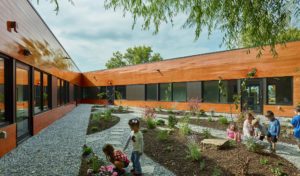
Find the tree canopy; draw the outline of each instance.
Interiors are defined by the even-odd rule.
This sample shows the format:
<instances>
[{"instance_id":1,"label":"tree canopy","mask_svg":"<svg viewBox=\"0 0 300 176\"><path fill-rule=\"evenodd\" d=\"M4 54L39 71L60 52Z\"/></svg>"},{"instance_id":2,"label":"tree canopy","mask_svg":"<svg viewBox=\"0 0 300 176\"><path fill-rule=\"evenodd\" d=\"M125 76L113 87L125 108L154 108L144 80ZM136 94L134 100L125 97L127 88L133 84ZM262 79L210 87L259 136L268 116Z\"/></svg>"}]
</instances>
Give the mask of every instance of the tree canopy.
<instances>
[{"instance_id":1,"label":"tree canopy","mask_svg":"<svg viewBox=\"0 0 300 176\"><path fill-rule=\"evenodd\" d=\"M195 28L195 39L198 39L201 33L204 29L208 29L210 36L213 30L220 30L224 34L222 44L225 44L229 49L239 47L240 39L244 36L249 36L247 43L251 38L251 45L258 47L262 50L265 45L270 45L272 53L276 54L275 45L280 43L281 44L289 41L289 37L285 37L290 29L299 27L300 4L300 0L219 0L134 0L105 0L105 6L107 9L122 10L125 15L129 13L133 18L133 28L136 24L136 21L141 18L144 22L141 29L148 30L154 28L154 33L159 32L160 25L163 23L173 23L176 17L183 14L187 16L185 22L182 24L183 28Z\"/></svg>"},{"instance_id":2,"label":"tree canopy","mask_svg":"<svg viewBox=\"0 0 300 176\"><path fill-rule=\"evenodd\" d=\"M112 57L110 59L106 64L107 69L122 67L122 66L133 65L151 62L160 61L162 60L162 58L159 53L153 53L153 50L148 46L136 46L138 47L129 48L125 51L127 52L123 54L119 51L114 52Z\"/></svg>"}]
</instances>

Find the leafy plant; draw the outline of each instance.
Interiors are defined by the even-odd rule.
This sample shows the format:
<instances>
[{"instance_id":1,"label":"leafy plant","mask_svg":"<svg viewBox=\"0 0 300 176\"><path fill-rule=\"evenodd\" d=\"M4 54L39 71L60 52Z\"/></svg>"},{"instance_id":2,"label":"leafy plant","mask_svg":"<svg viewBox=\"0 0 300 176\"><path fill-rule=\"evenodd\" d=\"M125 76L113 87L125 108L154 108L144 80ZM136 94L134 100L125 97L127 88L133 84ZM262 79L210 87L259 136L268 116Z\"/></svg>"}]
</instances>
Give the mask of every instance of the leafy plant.
<instances>
[{"instance_id":1,"label":"leafy plant","mask_svg":"<svg viewBox=\"0 0 300 176\"><path fill-rule=\"evenodd\" d=\"M103 115L103 119L106 121L110 121L112 118L112 111L113 110L109 109L105 111L104 111Z\"/></svg>"},{"instance_id":2,"label":"leafy plant","mask_svg":"<svg viewBox=\"0 0 300 176\"><path fill-rule=\"evenodd\" d=\"M219 123L223 125L228 125L229 123L228 119L225 117L220 117L219 119Z\"/></svg>"},{"instance_id":3,"label":"leafy plant","mask_svg":"<svg viewBox=\"0 0 300 176\"><path fill-rule=\"evenodd\" d=\"M157 139L161 141L166 141L167 140L169 136L169 132L165 130L160 130L157 134Z\"/></svg>"},{"instance_id":4,"label":"leafy plant","mask_svg":"<svg viewBox=\"0 0 300 176\"><path fill-rule=\"evenodd\" d=\"M255 141L256 140L252 138L248 138L246 141L246 144L245 142L247 150L253 152L258 153L263 152L261 151L265 148L263 146Z\"/></svg>"},{"instance_id":5,"label":"leafy plant","mask_svg":"<svg viewBox=\"0 0 300 176\"><path fill-rule=\"evenodd\" d=\"M106 96L106 92L102 92L96 95L100 98L98 99L104 99Z\"/></svg>"},{"instance_id":6,"label":"leafy plant","mask_svg":"<svg viewBox=\"0 0 300 176\"><path fill-rule=\"evenodd\" d=\"M273 176L289 176L287 174L282 171L279 167L275 167L277 168L271 168L271 172L275 175Z\"/></svg>"},{"instance_id":7,"label":"leafy plant","mask_svg":"<svg viewBox=\"0 0 300 176\"><path fill-rule=\"evenodd\" d=\"M188 123L183 123L180 125L179 132L182 136L185 136L191 134L192 130L190 128Z\"/></svg>"},{"instance_id":8,"label":"leafy plant","mask_svg":"<svg viewBox=\"0 0 300 176\"><path fill-rule=\"evenodd\" d=\"M202 134L204 138L204 139L208 139L212 137L212 135L209 129L204 129L202 130Z\"/></svg>"},{"instance_id":9,"label":"leafy plant","mask_svg":"<svg viewBox=\"0 0 300 176\"><path fill-rule=\"evenodd\" d=\"M165 121L161 119L160 119L156 121L156 125L160 126L164 126L165 125Z\"/></svg>"},{"instance_id":10,"label":"leafy plant","mask_svg":"<svg viewBox=\"0 0 300 176\"><path fill-rule=\"evenodd\" d=\"M99 129L97 126L93 126L91 129L92 132L94 133L100 130Z\"/></svg>"},{"instance_id":11,"label":"leafy plant","mask_svg":"<svg viewBox=\"0 0 300 176\"><path fill-rule=\"evenodd\" d=\"M221 176L222 174L222 172L219 168L215 167L214 167L213 171L212 176Z\"/></svg>"},{"instance_id":12,"label":"leafy plant","mask_svg":"<svg viewBox=\"0 0 300 176\"><path fill-rule=\"evenodd\" d=\"M174 128L178 122L178 121L175 115L173 114L171 115L169 115L168 118L168 126L172 128Z\"/></svg>"},{"instance_id":13,"label":"leafy plant","mask_svg":"<svg viewBox=\"0 0 300 176\"><path fill-rule=\"evenodd\" d=\"M267 165L269 162L270 161L266 158L260 158L260 164L263 165Z\"/></svg>"},{"instance_id":14,"label":"leafy plant","mask_svg":"<svg viewBox=\"0 0 300 176\"><path fill-rule=\"evenodd\" d=\"M229 140L229 143L228 144L230 148L233 148L237 146L237 142L234 140Z\"/></svg>"},{"instance_id":15,"label":"leafy plant","mask_svg":"<svg viewBox=\"0 0 300 176\"><path fill-rule=\"evenodd\" d=\"M156 124L155 120L151 118L147 118L146 121L148 130L149 129L155 129L156 128Z\"/></svg>"},{"instance_id":16,"label":"leafy plant","mask_svg":"<svg viewBox=\"0 0 300 176\"><path fill-rule=\"evenodd\" d=\"M91 120L94 121L98 121L96 122L100 121L101 115L101 113L99 112L95 112L97 113L92 113L91 117L92 115Z\"/></svg>"},{"instance_id":17,"label":"leafy plant","mask_svg":"<svg viewBox=\"0 0 300 176\"><path fill-rule=\"evenodd\" d=\"M92 153L93 152L92 148L87 146L88 145L84 145L83 148L83 154L82 155L86 156Z\"/></svg>"},{"instance_id":18,"label":"leafy plant","mask_svg":"<svg viewBox=\"0 0 300 176\"><path fill-rule=\"evenodd\" d=\"M172 109L170 109L166 112L170 115L171 115L175 114Z\"/></svg>"},{"instance_id":19,"label":"leafy plant","mask_svg":"<svg viewBox=\"0 0 300 176\"><path fill-rule=\"evenodd\" d=\"M100 167L100 162L98 156L96 156L95 153L91 159L92 167L92 169L94 173L98 172L98 171Z\"/></svg>"},{"instance_id":20,"label":"leafy plant","mask_svg":"<svg viewBox=\"0 0 300 176\"><path fill-rule=\"evenodd\" d=\"M197 143L191 142L190 144L189 142L187 146L188 148L187 152L186 150L187 154L187 158L192 160L193 161L199 161L201 157L201 152L200 148L199 148Z\"/></svg>"},{"instance_id":21,"label":"leafy plant","mask_svg":"<svg viewBox=\"0 0 300 176\"><path fill-rule=\"evenodd\" d=\"M201 160L203 161L200 161L200 171L204 171L206 164L205 165L205 160Z\"/></svg>"},{"instance_id":22,"label":"leafy plant","mask_svg":"<svg viewBox=\"0 0 300 176\"><path fill-rule=\"evenodd\" d=\"M118 111L119 112L123 112L124 111L124 107L122 106L118 106L117 112Z\"/></svg>"},{"instance_id":23,"label":"leafy plant","mask_svg":"<svg viewBox=\"0 0 300 176\"><path fill-rule=\"evenodd\" d=\"M208 118L208 122L213 122L213 118L211 116L209 117Z\"/></svg>"}]
</instances>

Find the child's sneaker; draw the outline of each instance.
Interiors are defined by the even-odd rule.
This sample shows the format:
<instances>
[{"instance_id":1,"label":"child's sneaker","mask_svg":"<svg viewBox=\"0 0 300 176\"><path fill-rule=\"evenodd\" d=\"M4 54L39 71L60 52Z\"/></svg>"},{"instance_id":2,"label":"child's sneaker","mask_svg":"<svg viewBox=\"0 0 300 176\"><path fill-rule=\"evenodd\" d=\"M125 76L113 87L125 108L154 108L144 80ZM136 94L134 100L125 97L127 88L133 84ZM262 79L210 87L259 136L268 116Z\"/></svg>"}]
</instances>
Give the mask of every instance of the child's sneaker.
<instances>
[{"instance_id":1,"label":"child's sneaker","mask_svg":"<svg viewBox=\"0 0 300 176\"><path fill-rule=\"evenodd\" d=\"M131 168L130 173L135 173L135 171L136 170L132 169Z\"/></svg>"}]
</instances>

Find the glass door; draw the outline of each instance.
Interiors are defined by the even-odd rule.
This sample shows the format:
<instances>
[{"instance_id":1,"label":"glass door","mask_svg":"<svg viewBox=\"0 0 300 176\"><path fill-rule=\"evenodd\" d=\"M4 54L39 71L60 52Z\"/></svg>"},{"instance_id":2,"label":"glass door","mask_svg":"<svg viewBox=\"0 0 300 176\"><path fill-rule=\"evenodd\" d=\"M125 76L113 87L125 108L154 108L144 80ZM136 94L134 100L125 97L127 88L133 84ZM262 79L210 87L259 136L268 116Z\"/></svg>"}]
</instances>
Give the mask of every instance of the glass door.
<instances>
[{"instance_id":1,"label":"glass door","mask_svg":"<svg viewBox=\"0 0 300 176\"><path fill-rule=\"evenodd\" d=\"M114 99L114 87L112 86L107 86L107 91L106 89L107 93L106 91L107 95L107 100L109 105L113 105Z\"/></svg>"},{"instance_id":2,"label":"glass door","mask_svg":"<svg viewBox=\"0 0 300 176\"><path fill-rule=\"evenodd\" d=\"M30 95L29 72L29 67L26 66L21 64L17 64L16 69L16 114L17 134L17 140L19 141L25 138L29 135L30 135L30 116L29 112L30 106L29 99Z\"/></svg>"},{"instance_id":3,"label":"glass door","mask_svg":"<svg viewBox=\"0 0 300 176\"><path fill-rule=\"evenodd\" d=\"M242 105L244 110L248 110L252 111L256 113L262 113L262 109L263 105L262 100L262 84L261 80L257 80L250 80L247 85L245 90L243 93L242 101Z\"/></svg>"}]
</instances>

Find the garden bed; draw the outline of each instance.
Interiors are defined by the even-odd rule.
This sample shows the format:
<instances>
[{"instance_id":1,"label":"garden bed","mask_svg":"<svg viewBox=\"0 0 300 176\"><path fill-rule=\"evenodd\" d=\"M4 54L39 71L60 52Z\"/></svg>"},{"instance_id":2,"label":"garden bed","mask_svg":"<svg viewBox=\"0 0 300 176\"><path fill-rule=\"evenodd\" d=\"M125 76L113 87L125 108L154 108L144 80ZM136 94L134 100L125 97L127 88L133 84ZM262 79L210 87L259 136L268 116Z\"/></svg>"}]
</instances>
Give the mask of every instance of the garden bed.
<instances>
[{"instance_id":1,"label":"garden bed","mask_svg":"<svg viewBox=\"0 0 300 176\"><path fill-rule=\"evenodd\" d=\"M264 153L263 154L259 154L248 151L242 143L233 148L225 150L220 150L209 148L202 149L200 161L193 161L187 158L187 152L188 148L186 144L188 143L187 137L180 137L179 130L175 129L174 133L171 135L164 141L158 140L158 129L154 130L148 130L144 134L145 154L154 160L167 168L175 174L180 176L201 175L218 175L222 176L231 175L242 175L242 169L245 165L243 164L248 157L250 160L248 170L249 170L248 175L261 175L270 176L275 175L275 172L280 173L285 173L291 176L295 176L300 174L296 167L294 166L286 160L276 155ZM200 145L200 141L204 139L205 134L192 133L194 140ZM141 126L146 127L144 121Z\"/></svg>"},{"instance_id":2,"label":"garden bed","mask_svg":"<svg viewBox=\"0 0 300 176\"><path fill-rule=\"evenodd\" d=\"M111 115L111 112L107 112L108 110L102 113L91 113L88 127L87 131L87 135L89 135L95 133L100 132L109 128L110 128L115 125L120 121L120 118L116 116Z\"/></svg>"}]
</instances>

